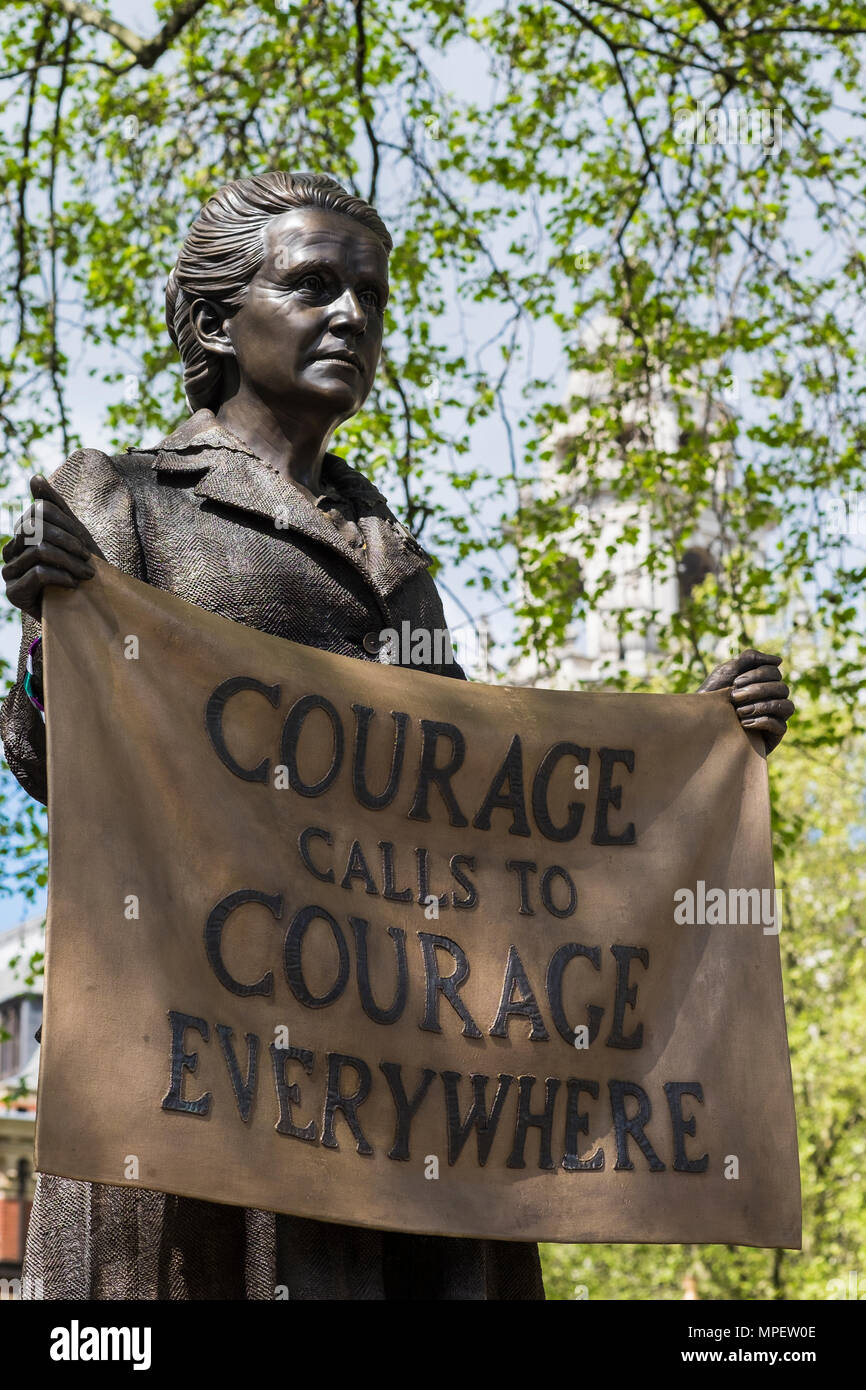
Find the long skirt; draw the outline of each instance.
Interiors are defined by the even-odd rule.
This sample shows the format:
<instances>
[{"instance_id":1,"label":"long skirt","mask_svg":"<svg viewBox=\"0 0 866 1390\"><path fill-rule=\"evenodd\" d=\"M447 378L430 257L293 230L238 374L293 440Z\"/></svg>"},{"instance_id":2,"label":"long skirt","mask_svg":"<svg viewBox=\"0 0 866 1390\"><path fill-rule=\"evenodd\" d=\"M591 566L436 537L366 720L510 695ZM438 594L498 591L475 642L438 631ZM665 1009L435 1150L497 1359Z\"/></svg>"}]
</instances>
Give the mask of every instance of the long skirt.
<instances>
[{"instance_id":1,"label":"long skirt","mask_svg":"<svg viewBox=\"0 0 866 1390\"><path fill-rule=\"evenodd\" d=\"M42 1174L38 1176L24 1264L24 1288L35 1298L97 1300L539 1300L545 1297L537 1247L530 1243L416 1235L378 1231L224 1205L140 1189L99 1185Z\"/></svg>"}]
</instances>

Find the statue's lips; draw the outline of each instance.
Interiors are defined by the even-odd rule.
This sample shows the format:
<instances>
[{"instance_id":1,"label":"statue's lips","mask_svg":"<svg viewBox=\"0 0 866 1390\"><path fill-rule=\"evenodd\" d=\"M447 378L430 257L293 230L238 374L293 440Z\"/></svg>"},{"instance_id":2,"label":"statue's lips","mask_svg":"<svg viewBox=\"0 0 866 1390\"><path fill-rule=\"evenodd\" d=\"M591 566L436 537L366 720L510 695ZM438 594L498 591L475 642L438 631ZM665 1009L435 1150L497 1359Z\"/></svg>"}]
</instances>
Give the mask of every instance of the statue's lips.
<instances>
[{"instance_id":1,"label":"statue's lips","mask_svg":"<svg viewBox=\"0 0 866 1390\"><path fill-rule=\"evenodd\" d=\"M347 367L359 373L362 373L362 367L359 359L352 357L345 357L325 354L312 359L313 363L326 363L343 367Z\"/></svg>"}]
</instances>

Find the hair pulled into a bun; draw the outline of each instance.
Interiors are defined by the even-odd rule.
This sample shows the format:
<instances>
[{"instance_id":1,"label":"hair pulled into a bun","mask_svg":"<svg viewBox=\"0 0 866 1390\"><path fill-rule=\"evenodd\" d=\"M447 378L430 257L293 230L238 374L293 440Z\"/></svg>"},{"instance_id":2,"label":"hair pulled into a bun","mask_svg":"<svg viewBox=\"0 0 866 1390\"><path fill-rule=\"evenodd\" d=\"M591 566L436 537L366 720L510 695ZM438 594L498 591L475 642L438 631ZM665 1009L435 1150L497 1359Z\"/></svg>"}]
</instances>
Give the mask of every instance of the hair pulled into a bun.
<instances>
[{"instance_id":1,"label":"hair pulled into a bun","mask_svg":"<svg viewBox=\"0 0 866 1390\"><path fill-rule=\"evenodd\" d=\"M216 411L222 399L223 358L205 349L197 339L192 322L191 307L199 298L214 303L230 318L240 307L249 283L264 259L264 229L272 218L294 208L316 207L353 217L377 236L389 254L394 244L384 224L370 204L349 194L338 182L326 175L276 171L228 183L217 191L203 207L185 239L165 289L166 325L183 363L185 393L192 412L207 406Z\"/></svg>"}]
</instances>

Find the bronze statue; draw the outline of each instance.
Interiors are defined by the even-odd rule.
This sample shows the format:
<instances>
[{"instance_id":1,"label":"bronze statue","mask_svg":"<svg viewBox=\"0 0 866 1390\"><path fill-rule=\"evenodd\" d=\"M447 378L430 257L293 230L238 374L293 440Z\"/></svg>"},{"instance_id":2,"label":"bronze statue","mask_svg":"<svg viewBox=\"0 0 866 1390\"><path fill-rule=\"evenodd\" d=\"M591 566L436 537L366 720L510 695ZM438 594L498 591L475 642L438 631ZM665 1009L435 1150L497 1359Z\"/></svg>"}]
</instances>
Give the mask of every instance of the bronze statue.
<instances>
[{"instance_id":1,"label":"bronze statue","mask_svg":"<svg viewBox=\"0 0 866 1390\"><path fill-rule=\"evenodd\" d=\"M77 451L50 478L32 479L33 505L4 551L3 575L10 601L23 611L19 672L0 713L0 727L11 771L34 797L46 801L44 716L40 663L40 602L46 584L74 587L94 572L88 558L97 553L138 579L265 632L363 660L378 661L383 628L445 629L442 604L428 569L431 560L364 475L327 450L335 428L359 410L370 392L381 348L391 237L373 209L325 176L276 172L228 184L206 203L184 243L165 292L169 332L181 355L191 417L157 445L111 458L96 450ZM40 1175L25 1260L27 1277L41 1280L46 1298L274 1299L543 1299L538 1249L525 1243L396 1234L247 1210L138 1189L105 1186ZM750 650L713 671L701 690L729 687L743 726L763 733L769 750L780 740L793 709L775 658ZM457 663L445 660L419 669L465 679Z\"/></svg>"}]
</instances>

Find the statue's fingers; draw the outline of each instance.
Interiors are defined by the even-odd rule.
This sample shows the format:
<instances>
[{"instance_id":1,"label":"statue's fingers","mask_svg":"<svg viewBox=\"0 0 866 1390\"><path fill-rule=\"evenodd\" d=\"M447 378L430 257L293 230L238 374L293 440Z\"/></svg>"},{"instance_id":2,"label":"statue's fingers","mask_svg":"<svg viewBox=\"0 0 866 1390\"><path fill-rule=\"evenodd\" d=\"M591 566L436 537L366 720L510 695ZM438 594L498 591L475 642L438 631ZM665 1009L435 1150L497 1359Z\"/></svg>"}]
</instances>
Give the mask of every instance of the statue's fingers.
<instances>
[{"instance_id":1,"label":"statue's fingers","mask_svg":"<svg viewBox=\"0 0 866 1390\"><path fill-rule=\"evenodd\" d=\"M779 655L762 652L755 649L749 649L741 654L744 659L749 658L757 664L765 662L770 664L777 665L781 663L782 657Z\"/></svg>"},{"instance_id":2,"label":"statue's fingers","mask_svg":"<svg viewBox=\"0 0 866 1390\"><path fill-rule=\"evenodd\" d=\"M51 503L37 499L26 511L21 514L15 523L12 536L3 549L2 558L7 561L16 557L25 549L31 550L38 545L46 534L50 525L56 523L55 529L59 537L61 530L69 536L69 548L85 553L84 543L70 532L70 518ZM56 543L62 543L55 537Z\"/></svg>"},{"instance_id":3,"label":"statue's fingers","mask_svg":"<svg viewBox=\"0 0 866 1390\"><path fill-rule=\"evenodd\" d=\"M787 720L794 714L795 708L793 702L788 699L778 699L758 702L737 708L737 713L744 724L756 718L767 717L774 719Z\"/></svg>"},{"instance_id":4,"label":"statue's fingers","mask_svg":"<svg viewBox=\"0 0 866 1390\"><path fill-rule=\"evenodd\" d=\"M731 697L734 704L740 706L768 700L788 698L789 688L785 682L777 681L772 683L764 682L749 684L740 687L734 686Z\"/></svg>"},{"instance_id":5,"label":"statue's fingers","mask_svg":"<svg viewBox=\"0 0 866 1390\"><path fill-rule=\"evenodd\" d=\"M48 585L70 588L76 588L79 581L66 571L45 565L37 565L28 569L18 578L11 581L7 587L7 599L16 607L40 620L44 587Z\"/></svg>"},{"instance_id":6,"label":"statue's fingers","mask_svg":"<svg viewBox=\"0 0 866 1390\"><path fill-rule=\"evenodd\" d=\"M95 553L104 559L103 552L84 524L79 519L62 496L43 475L36 475L30 479L30 490L35 499L43 504L43 520L50 520L73 533L87 548L89 552ZM54 515L48 507L55 509Z\"/></svg>"},{"instance_id":7,"label":"statue's fingers","mask_svg":"<svg viewBox=\"0 0 866 1390\"><path fill-rule=\"evenodd\" d=\"M770 666L770 678L778 677L778 672L775 668L781 664L781 657L759 652L754 649L748 649L716 667L701 685L699 692L714 691L733 686L739 677Z\"/></svg>"},{"instance_id":8,"label":"statue's fingers","mask_svg":"<svg viewBox=\"0 0 866 1390\"><path fill-rule=\"evenodd\" d=\"M90 547L86 538L89 538L92 545L92 538L84 525L67 510L62 509L52 501L45 499L36 499L30 514L22 518L22 530L25 540L32 545L34 536L36 537L50 525L69 536L74 542L76 547L83 547L89 551Z\"/></svg>"},{"instance_id":9,"label":"statue's fingers","mask_svg":"<svg viewBox=\"0 0 866 1390\"><path fill-rule=\"evenodd\" d=\"M2 555L3 561L8 561L17 556L30 537L36 534L36 523L35 516L37 503L35 503L19 516L13 527L11 536L3 548Z\"/></svg>"},{"instance_id":10,"label":"statue's fingers","mask_svg":"<svg viewBox=\"0 0 866 1390\"><path fill-rule=\"evenodd\" d=\"M62 525L57 525L49 519L48 504L45 513L32 530L25 528L21 531L18 545L15 550L14 559L23 553L33 554L39 551L43 544L49 544L83 560L89 560L91 553L85 543Z\"/></svg>"},{"instance_id":11,"label":"statue's fingers","mask_svg":"<svg viewBox=\"0 0 866 1390\"><path fill-rule=\"evenodd\" d=\"M785 722L769 717L763 717L743 722L742 727L750 732L763 734L765 742L765 749L767 753L772 752L784 736L786 732L787 726Z\"/></svg>"},{"instance_id":12,"label":"statue's fingers","mask_svg":"<svg viewBox=\"0 0 866 1390\"><path fill-rule=\"evenodd\" d=\"M62 587L77 587L78 580L66 570L47 564L39 564L27 572L25 581L32 580L34 588L43 588L50 585L54 585Z\"/></svg>"},{"instance_id":13,"label":"statue's fingers","mask_svg":"<svg viewBox=\"0 0 866 1390\"><path fill-rule=\"evenodd\" d=\"M776 666L780 665L782 660L781 656L761 652L755 649L747 649L734 658L731 664L738 668L737 674L745 673L766 664Z\"/></svg>"},{"instance_id":14,"label":"statue's fingers","mask_svg":"<svg viewBox=\"0 0 866 1390\"><path fill-rule=\"evenodd\" d=\"M43 540L39 546L25 548L7 564L3 568L2 572L4 580L17 577L32 567L43 565L66 571L79 578L92 577L96 572L89 561L65 548Z\"/></svg>"},{"instance_id":15,"label":"statue's fingers","mask_svg":"<svg viewBox=\"0 0 866 1390\"><path fill-rule=\"evenodd\" d=\"M49 501L73 520L78 520L68 503L44 475L38 474L31 477L29 486L31 494L35 499Z\"/></svg>"},{"instance_id":16,"label":"statue's fingers","mask_svg":"<svg viewBox=\"0 0 866 1390\"><path fill-rule=\"evenodd\" d=\"M5 562L11 561L15 556L20 548L19 538L16 533L6 543L3 548L0 557Z\"/></svg>"},{"instance_id":17,"label":"statue's fingers","mask_svg":"<svg viewBox=\"0 0 866 1390\"><path fill-rule=\"evenodd\" d=\"M764 682L777 682L780 678L780 671L777 664L768 664L747 670L735 678L733 684L735 689L748 685Z\"/></svg>"}]
</instances>

